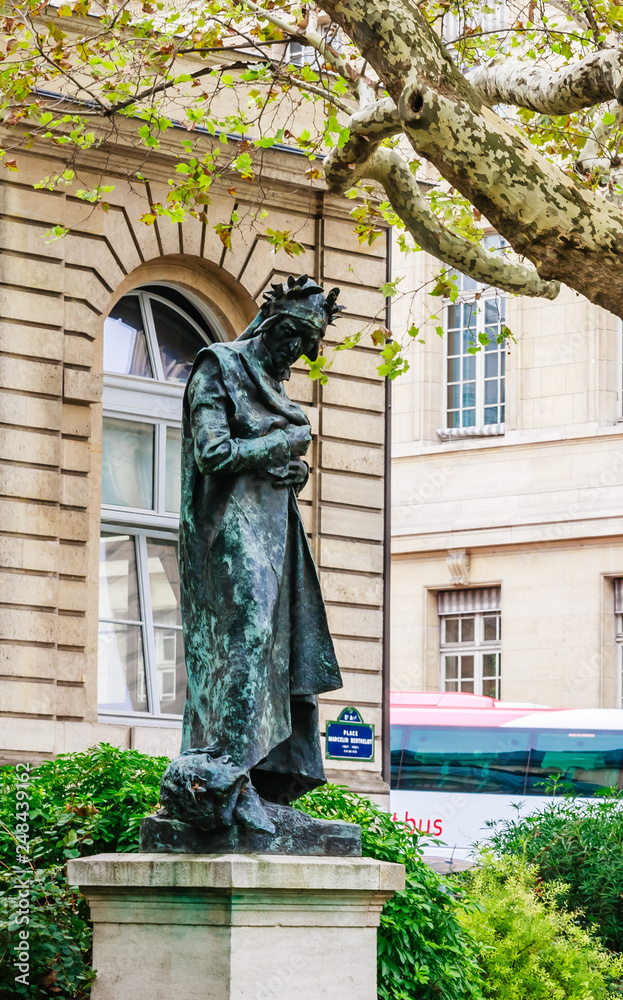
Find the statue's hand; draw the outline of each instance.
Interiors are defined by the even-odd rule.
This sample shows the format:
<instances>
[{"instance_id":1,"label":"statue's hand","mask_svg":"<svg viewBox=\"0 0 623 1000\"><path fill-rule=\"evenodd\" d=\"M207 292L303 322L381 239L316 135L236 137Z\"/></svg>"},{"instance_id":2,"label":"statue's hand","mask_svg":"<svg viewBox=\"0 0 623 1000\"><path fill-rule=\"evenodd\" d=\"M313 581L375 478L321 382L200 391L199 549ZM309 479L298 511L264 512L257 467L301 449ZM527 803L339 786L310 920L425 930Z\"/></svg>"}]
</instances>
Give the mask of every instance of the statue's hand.
<instances>
[{"instance_id":1,"label":"statue's hand","mask_svg":"<svg viewBox=\"0 0 623 1000\"><path fill-rule=\"evenodd\" d=\"M279 479L275 479L273 485L278 488L292 486L298 491L307 481L309 474L309 467L306 462L299 458L290 460L288 474L283 478Z\"/></svg>"},{"instance_id":2,"label":"statue's hand","mask_svg":"<svg viewBox=\"0 0 623 1000\"><path fill-rule=\"evenodd\" d=\"M286 432L290 446L290 452L292 457L304 455L311 443L311 430L308 424L301 426L293 426L291 425L286 428Z\"/></svg>"}]
</instances>

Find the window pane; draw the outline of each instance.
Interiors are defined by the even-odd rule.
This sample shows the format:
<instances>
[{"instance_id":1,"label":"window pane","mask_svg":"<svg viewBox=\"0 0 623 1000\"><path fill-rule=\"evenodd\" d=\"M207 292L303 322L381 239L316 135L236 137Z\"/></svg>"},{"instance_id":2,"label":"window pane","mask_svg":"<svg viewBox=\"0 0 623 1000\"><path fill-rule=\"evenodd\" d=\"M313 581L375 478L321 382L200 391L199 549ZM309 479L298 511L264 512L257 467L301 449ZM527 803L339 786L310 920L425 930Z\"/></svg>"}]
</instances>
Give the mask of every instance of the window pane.
<instances>
[{"instance_id":1,"label":"window pane","mask_svg":"<svg viewBox=\"0 0 623 1000\"><path fill-rule=\"evenodd\" d=\"M390 749L393 751L401 748L402 744L403 726L391 725L390 730Z\"/></svg>"},{"instance_id":2,"label":"window pane","mask_svg":"<svg viewBox=\"0 0 623 1000\"><path fill-rule=\"evenodd\" d=\"M497 640L499 636L498 629L498 625L500 621L500 615L496 615L492 616L484 616L484 641L493 641Z\"/></svg>"},{"instance_id":3,"label":"window pane","mask_svg":"<svg viewBox=\"0 0 623 1000\"><path fill-rule=\"evenodd\" d=\"M499 698L498 681L495 679L483 679L483 695L496 699Z\"/></svg>"},{"instance_id":4,"label":"window pane","mask_svg":"<svg viewBox=\"0 0 623 1000\"><path fill-rule=\"evenodd\" d=\"M497 353L487 353L485 356L485 378L493 378L498 376L498 362L499 354Z\"/></svg>"},{"instance_id":5,"label":"window pane","mask_svg":"<svg viewBox=\"0 0 623 1000\"><path fill-rule=\"evenodd\" d=\"M494 299L492 300L485 300L485 326L493 325L497 325L499 318L498 299Z\"/></svg>"},{"instance_id":6,"label":"window pane","mask_svg":"<svg viewBox=\"0 0 623 1000\"><path fill-rule=\"evenodd\" d=\"M156 662L161 713L183 715L186 692L186 676L183 641L183 632L179 629L171 629L155 627L155 638Z\"/></svg>"},{"instance_id":7,"label":"window pane","mask_svg":"<svg viewBox=\"0 0 623 1000\"><path fill-rule=\"evenodd\" d=\"M460 656L460 662L461 678L473 679L474 675L474 656L470 655L471 656ZM464 686L461 690L465 690Z\"/></svg>"},{"instance_id":8,"label":"window pane","mask_svg":"<svg viewBox=\"0 0 623 1000\"><path fill-rule=\"evenodd\" d=\"M183 634L180 628L167 628L162 626L181 625L179 574L176 542L152 539L147 539L147 545L152 612L155 628L156 663L161 711L168 714L183 714L186 689L186 676L183 641Z\"/></svg>"},{"instance_id":9,"label":"window pane","mask_svg":"<svg viewBox=\"0 0 623 1000\"><path fill-rule=\"evenodd\" d=\"M463 324L466 328L470 328L474 332L476 328L477 305L474 301L473 303L463 303Z\"/></svg>"},{"instance_id":10,"label":"window pane","mask_svg":"<svg viewBox=\"0 0 623 1000\"><path fill-rule=\"evenodd\" d=\"M463 618L461 621L461 642L474 642L474 618Z\"/></svg>"},{"instance_id":11,"label":"window pane","mask_svg":"<svg viewBox=\"0 0 623 1000\"><path fill-rule=\"evenodd\" d=\"M451 680L457 678L458 662L458 656L445 656L444 660L445 662L445 675L446 679Z\"/></svg>"},{"instance_id":12,"label":"window pane","mask_svg":"<svg viewBox=\"0 0 623 1000\"><path fill-rule=\"evenodd\" d=\"M396 789L399 775L402 753L401 746L402 748L403 727L392 725L390 729L391 774L391 787Z\"/></svg>"},{"instance_id":13,"label":"window pane","mask_svg":"<svg viewBox=\"0 0 623 1000\"><path fill-rule=\"evenodd\" d=\"M487 342L485 346L485 352L499 352L499 346L497 342L498 331L498 327L485 327L485 334L487 338Z\"/></svg>"},{"instance_id":14,"label":"window pane","mask_svg":"<svg viewBox=\"0 0 623 1000\"><path fill-rule=\"evenodd\" d=\"M463 414L462 427L470 427L475 426L475 409L465 410Z\"/></svg>"},{"instance_id":15,"label":"window pane","mask_svg":"<svg viewBox=\"0 0 623 1000\"><path fill-rule=\"evenodd\" d=\"M529 732L509 732L502 729L466 729L417 727L411 729L403 756L399 787L408 790L430 790L503 793L507 794L522 793L528 758Z\"/></svg>"},{"instance_id":16,"label":"window pane","mask_svg":"<svg viewBox=\"0 0 623 1000\"><path fill-rule=\"evenodd\" d=\"M483 655L483 677L495 677L498 672L498 653L487 653Z\"/></svg>"},{"instance_id":17,"label":"window pane","mask_svg":"<svg viewBox=\"0 0 623 1000\"><path fill-rule=\"evenodd\" d=\"M459 618L445 618L445 637L444 641L447 643L455 643L459 641Z\"/></svg>"},{"instance_id":18,"label":"window pane","mask_svg":"<svg viewBox=\"0 0 623 1000\"><path fill-rule=\"evenodd\" d=\"M467 681L463 680L460 685L460 689L462 693L474 693L474 684L473 680Z\"/></svg>"},{"instance_id":19,"label":"window pane","mask_svg":"<svg viewBox=\"0 0 623 1000\"><path fill-rule=\"evenodd\" d=\"M461 352L461 333L459 329L448 333L448 355L451 356L459 355Z\"/></svg>"},{"instance_id":20,"label":"window pane","mask_svg":"<svg viewBox=\"0 0 623 1000\"><path fill-rule=\"evenodd\" d=\"M447 389L447 405L449 409L457 409L460 405L460 385L457 384L453 385L449 385Z\"/></svg>"},{"instance_id":21,"label":"window pane","mask_svg":"<svg viewBox=\"0 0 623 1000\"><path fill-rule=\"evenodd\" d=\"M498 400L498 383L497 379L485 380L484 387L485 385L485 398L484 400L485 404L497 404Z\"/></svg>"},{"instance_id":22,"label":"window pane","mask_svg":"<svg viewBox=\"0 0 623 1000\"><path fill-rule=\"evenodd\" d=\"M476 359L474 355L463 356L463 378L465 381L474 380L476 376Z\"/></svg>"},{"instance_id":23,"label":"window pane","mask_svg":"<svg viewBox=\"0 0 623 1000\"><path fill-rule=\"evenodd\" d=\"M153 619L155 624L164 625L181 625L181 620L179 606L180 587L177 554L177 543L173 541L147 539L147 543L150 589Z\"/></svg>"},{"instance_id":24,"label":"window pane","mask_svg":"<svg viewBox=\"0 0 623 1000\"><path fill-rule=\"evenodd\" d=\"M470 382L468 383L464 383L462 397L463 407L468 408L475 406L476 396L476 382Z\"/></svg>"},{"instance_id":25,"label":"window pane","mask_svg":"<svg viewBox=\"0 0 623 1000\"><path fill-rule=\"evenodd\" d=\"M447 362L447 379L449 383L460 381L460 358L449 358Z\"/></svg>"},{"instance_id":26,"label":"window pane","mask_svg":"<svg viewBox=\"0 0 623 1000\"><path fill-rule=\"evenodd\" d=\"M118 506L126 506L143 509L153 509L153 481L154 429L152 425L139 422L105 417L103 423L102 460L102 503Z\"/></svg>"},{"instance_id":27,"label":"window pane","mask_svg":"<svg viewBox=\"0 0 623 1000\"><path fill-rule=\"evenodd\" d=\"M484 421L485 425L489 425L503 422L503 418L498 420L498 407L486 407L484 411Z\"/></svg>"},{"instance_id":28,"label":"window pane","mask_svg":"<svg viewBox=\"0 0 623 1000\"><path fill-rule=\"evenodd\" d=\"M134 540L128 535L103 534L100 544L99 618L140 621Z\"/></svg>"},{"instance_id":29,"label":"window pane","mask_svg":"<svg viewBox=\"0 0 623 1000\"><path fill-rule=\"evenodd\" d=\"M165 494L165 511L179 514L181 501L181 433L180 428L166 427L166 471Z\"/></svg>"},{"instance_id":30,"label":"window pane","mask_svg":"<svg viewBox=\"0 0 623 1000\"><path fill-rule=\"evenodd\" d=\"M460 305L451 305L448 307L447 320L448 329L457 329L460 325ZM454 351L449 351L449 353L458 353Z\"/></svg>"},{"instance_id":31,"label":"window pane","mask_svg":"<svg viewBox=\"0 0 623 1000\"><path fill-rule=\"evenodd\" d=\"M601 788L610 787L623 788L621 768L623 764L623 734L546 732L541 731L537 735L530 759L530 767L526 792L533 795L547 794L547 783L556 777L564 784L559 793L573 789L577 794L589 796Z\"/></svg>"},{"instance_id":32,"label":"window pane","mask_svg":"<svg viewBox=\"0 0 623 1000\"><path fill-rule=\"evenodd\" d=\"M104 323L104 371L121 374L153 377L152 370L148 354L146 337L138 297L128 295L114 306Z\"/></svg>"},{"instance_id":33,"label":"window pane","mask_svg":"<svg viewBox=\"0 0 623 1000\"><path fill-rule=\"evenodd\" d=\"M147 703L141 627L101 622L99 626L98 661L98 701L100 709L143 712L147 712Z\"/></svg>"},{"instance_id":34,"label":"window pane","mask_svg":"<svg viewBox=\"0 0 623 1000\"><path fill-rule=\"evenodd\" d=\"M458 282L460 290L469 290L477 288L477 282L472 278L468 276L461 273L459 276L459 282Z\"/></svg>"},{"instance_id":35,"label":"window pane","mask_svg":"<svg viewBox=\"0 0 623 1000\"><path fill-rule=\"evenodd\" d=\"M466 327L463 331L463 352L466 353L468 352L468 348L476 344L476 331L475 324L472 328Z\"/></svg>"},{"instance_id":36,"label":"window pane","mask_svg":"<svg viewBox=\"0 0 623 1000\"><path fill-rule=\"evenodd\" d=\"M154 299L150 299L165 379L170 381L187 382L194 359L199 349L207 345L198 332L174 309Z\"/></svg>"}]
</instances>

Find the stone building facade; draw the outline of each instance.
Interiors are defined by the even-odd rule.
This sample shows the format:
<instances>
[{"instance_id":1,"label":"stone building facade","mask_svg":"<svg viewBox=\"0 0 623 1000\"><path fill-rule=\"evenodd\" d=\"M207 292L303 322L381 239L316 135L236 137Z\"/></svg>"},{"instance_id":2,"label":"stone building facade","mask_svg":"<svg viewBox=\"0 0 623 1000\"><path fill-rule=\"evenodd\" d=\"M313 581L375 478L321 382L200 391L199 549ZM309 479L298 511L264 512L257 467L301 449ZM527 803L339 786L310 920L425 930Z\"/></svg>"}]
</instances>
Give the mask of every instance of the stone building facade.
<instances>
[{"instance_id":1,"label":"stone building facade","mask_svg":"<svg viewBox=\"0 0 623 1000\"><path fill-rule=\"evenodd\" d=\"M463 280L458 302L443 304L444 338L439 339L427 314L436 310L435 300L422 297L417 305L425 344L413 343L410 372L395 385L393 405L392 572L392 688L399 690L462 690L559 707L622 707L623 573L623 437L621 325L617 319L565 288L554 302L505 296ZM401 263L406 285L419 287L440 269L438 263L420 254ZM517 339L505 350L493 345L471 356L465 346L477 332L496 333L504 321ZM408 321L397 307L394 326Z\"/></svg>"},{"instance_id":2,"label":"stone building facade","mask_svg":"<svg viewBox=\"0 0 623 1000\"><path fill-rule=\"evenodd\" d=\"M51 191L32 186L62 166L52 151L34 148L19 155L19 172L3 179L0 191L2 261L0 267L0 757L39 759L105 741L154 753L176 753L179 746L179 641L173 564L165 557L175 539L175 442L179 432L183 378L176 378L176 319L186 323L186 338L233 339L253 317L267 284L304 269L326 286L340 284L347 311L330 337L357 332L385 308L378 288L387 276L385 239L361 250L348 215L349 207L305 180L306 158L278 147L263 157L262 198L269 215L263 224L250 217L260 189L247 182L248 197L213 188L209 222L229 221L234 206L247 221L226 250L213 229L190 217L180 225L160 218L151 227L139 220L153 202L165 200L175 152L173 140L149 161L149 185L130 184L126 178L131 151L95 150L81 157L80 187L114 183L107 213L76 198L71 185ZM377 728L374 763L330 763L329 776L372 794L382 794L383 672L385 387L377 375L374 346L365 338L355 349L336 353L328 384L311 381L303 369L294 370L287 392L308 409L313 429L312 477L300 500L321 580L344 681L344 690L322 697L321 725L352 704ZM126 310L137 307L140 288L143 327L166 313L169 325L131 333L142 340L124 360L115 346L132 325ZM306 250L297 260L273 252L262 236L261 225L290 229ZM125 701L110 693L119 680L120 654L141 668ZM107 684L107 664L98 661L98 602L105 648L114 648L115 683ZM66 238L51 241L45 234L57 224L70 229ZM116 607L102 611L98 590ZM102 446L105 465L102 495Z\"/></svg>"}]
</instances>

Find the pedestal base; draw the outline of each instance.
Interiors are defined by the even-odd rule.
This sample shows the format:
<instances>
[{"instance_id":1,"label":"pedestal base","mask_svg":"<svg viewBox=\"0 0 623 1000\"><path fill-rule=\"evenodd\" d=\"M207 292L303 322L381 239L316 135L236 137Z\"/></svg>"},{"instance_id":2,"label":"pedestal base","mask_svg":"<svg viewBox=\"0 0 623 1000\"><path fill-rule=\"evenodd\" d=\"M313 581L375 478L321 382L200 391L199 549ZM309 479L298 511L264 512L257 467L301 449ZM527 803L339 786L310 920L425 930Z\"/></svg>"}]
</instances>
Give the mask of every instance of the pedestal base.
<instances>
[{"instance_id":1,"label":"pedestal base","mask_svg":"<svg viewBox=\"0 0 623 1000\"><path fill-rule=\"evenodd\" d=\"M93 966L97 971L91 1000L336 1000L376 1000L376 932L383 903L404 884L404 867L366 858L335 858L253 855L104 854L68 862L69 883L79 886L88 899L94 924Z\"/></svg>"}]
</instances>

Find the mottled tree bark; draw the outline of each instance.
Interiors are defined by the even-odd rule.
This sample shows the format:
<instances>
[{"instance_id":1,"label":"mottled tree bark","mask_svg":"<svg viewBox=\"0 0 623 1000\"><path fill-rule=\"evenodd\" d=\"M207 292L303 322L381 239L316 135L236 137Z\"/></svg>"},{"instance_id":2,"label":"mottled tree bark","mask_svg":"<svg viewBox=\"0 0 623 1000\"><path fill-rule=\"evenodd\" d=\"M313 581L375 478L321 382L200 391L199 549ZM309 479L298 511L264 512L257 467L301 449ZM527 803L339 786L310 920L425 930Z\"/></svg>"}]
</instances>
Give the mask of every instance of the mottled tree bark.
<instances>
[{"instance_id":1,"label":"mottled tree bark","mask_svg":"<svg viewBox=\"0 0 623 1000\"><path fill-rule=\"evenodd\" d=\"M543 282L561 280L597 304L623 317L623 211L546 160L531 144L487 106L480 92L462 75L413 0L322 0L318 4L345 30L380 77L395 104L402 129L419 155L423 156L480 211L517 252L532 262ZM604 91L595 85L595 74L588 74L591 90L585 106L619 95L619 85L612 72ZM409 212L410 204L393 204L402 217ZM620 64L618 58L605 61L613 72ZM603 81L604 60L596 62ZM355 162L351 176L363 166Z\"/></svg>"},{"instance_id":2,"label":"mottled tree bark","mask_svg":"<svg viewBox=\"0 0 623 1000\"><path fill-rule=\"evenodd\" d=\"M505 103L527 108L543 114L563 115L615 99L620 100L623 93L623 51L610 49L598 52L583 60L565 67L556 72L515 60L492 61L468 73L469 82L487 104Z\"/></svg>"}]
</instances>

